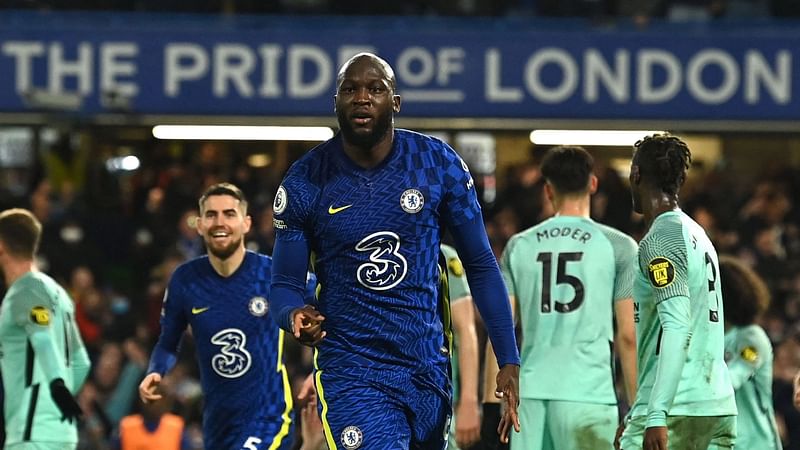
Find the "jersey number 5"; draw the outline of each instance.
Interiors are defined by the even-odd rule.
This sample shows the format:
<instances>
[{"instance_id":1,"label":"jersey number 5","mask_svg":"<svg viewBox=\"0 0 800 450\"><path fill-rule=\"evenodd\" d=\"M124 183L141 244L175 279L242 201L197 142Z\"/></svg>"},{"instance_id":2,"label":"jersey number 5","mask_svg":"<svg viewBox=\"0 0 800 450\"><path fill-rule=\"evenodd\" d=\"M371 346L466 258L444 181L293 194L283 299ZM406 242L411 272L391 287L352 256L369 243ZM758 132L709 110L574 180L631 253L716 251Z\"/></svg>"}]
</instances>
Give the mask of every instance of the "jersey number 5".
<instances>
[{"instance_id":1,"label":"jersey number 5","mask_svg":"<svg viewBox=\"0 0 800 450\"><path fill-rule=\"evenodd\" d=\"M556 284L567 284L573 287L574 293L573 298L568 302L555 301L555 311L562 313L566 313L574 311L583 304L585 292L583 282L576 276L567 274L567 263L572 262L579 262L582 258L584 252L566 252L557 254L557 263ZM551 285L552 281L552 269L553 255L550 251L538 254L537 261L543 265L542 267L541 313L552 313Z\"/></svg>"}]
</instances>

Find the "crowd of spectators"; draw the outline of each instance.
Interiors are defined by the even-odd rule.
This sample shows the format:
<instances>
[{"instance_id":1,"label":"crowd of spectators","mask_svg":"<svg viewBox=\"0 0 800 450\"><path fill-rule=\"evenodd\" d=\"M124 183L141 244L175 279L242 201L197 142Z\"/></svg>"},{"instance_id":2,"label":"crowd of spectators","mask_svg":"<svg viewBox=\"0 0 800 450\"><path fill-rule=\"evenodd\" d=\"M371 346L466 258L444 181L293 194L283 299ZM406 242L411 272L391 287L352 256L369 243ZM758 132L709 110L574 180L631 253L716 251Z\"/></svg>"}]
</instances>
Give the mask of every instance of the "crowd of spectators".
<instances>
[{"instance_id":1,"label":"crowd of spectators","mask_svg":"<svg viewBox=\"0 0 800 450\"><path fill-rule=\"evenodd\" d=\"M208 0L192 2L172 0L9 0L3 3L4 8L50 10L109 10L126 11L239 14L389 15L486 16L490 17L515 16L610 18L632 18L641 24L653 18L681 22L693 22L727 18L752 20L769 17L800 17L800 5L793 0L454 0L378 2L365 0L291 0L268 1L248 0Z\"/></svg>"},{"instance_id":2,"label":"crowd of spectators","mask_svg":"<svg viewBox=\"0 0 800 450\"><path fill-rule=\"evenodd\" d=\"M158 334L161 303L168 278L177 265L204 252L202 240L191 226L200 193L208 184L227 180L240 186L249 198L254 225L247 239L247 247L270 255L274 238L271 202L280 179L294 155L291 151L283 164L277 156L266 167L251 167L244 156L220 143L179 143L155 141L139 152L141 166L133 172L110 172L104 161L114 153L112 146L87 140L88 131L80 138L62 139L42 151L26 177L3 175L0 180L27 179L27 189L0 184L0 207L28 206L45 226L38 265L66 286L76 303L76 319L93 361L93 372L78 398L87 416L81 427L81 449L112 449L118 424L124 416L143 409L135 391L145 372L151 348ZM775 347L774 388L776 411L789 449L800 449L800 415L791 404L791 379L800 364L800 221L798 167L768 169L752 183L744 183L721 165L693 170L682 195L682 205L708 230L720 253L739 254L765 278L773 295L772 307L762 321ZM533 148L527 162L502 169L497 175L499 190L495 202L483 205L492 246L499 257L509 236L550 216L553 212L544 196L538 164L545 149ZM632 213L626 177L598 158L599 192L592 198L594 219L621 229L638 239L644 231L641 217ZM201 393L190 335L184 341L181 360L169 378L171 409L186 419L188 440L201 449L200 414ZM287 366L296 391L311 368L311 352L288 339Z\"/></svg>"}]
</instances>

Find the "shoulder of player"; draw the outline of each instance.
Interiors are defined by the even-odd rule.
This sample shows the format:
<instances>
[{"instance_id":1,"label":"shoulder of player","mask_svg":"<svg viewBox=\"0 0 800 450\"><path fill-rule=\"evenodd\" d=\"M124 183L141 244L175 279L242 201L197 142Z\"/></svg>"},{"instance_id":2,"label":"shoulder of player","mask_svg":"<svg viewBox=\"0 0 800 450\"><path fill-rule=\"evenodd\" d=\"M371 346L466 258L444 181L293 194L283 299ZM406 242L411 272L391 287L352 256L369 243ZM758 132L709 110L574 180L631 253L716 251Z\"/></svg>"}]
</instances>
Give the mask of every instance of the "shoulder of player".
<instances>
[{"instance_id":1,"label":"shoulder of player","mask_svg":"<svg viewBox=\"0 0 800 450\"><path fill-rule=\"evenodd\" d=\"M52 283L58 287L57 282L43 272L31 272L17 280L8 291L5 299L17 305L39 304L43 302L51 303L48 297L48 284Z\"/></svg>"},{"instance_id":2,"label":"shoulder of player","mask_svg":"<svg viewBox=\"0 0 800 450\"><path fill-rule=\"evenodd\" d=\"M451 246L447 244L441 244L440 247L441 251L443 254L445 258L447 258L458 257L457 252L454 247Z\"/></svg>"},{"instance_id":3,"label":"shoulder of player","mask_svg":"<svg viewBox=\"0 0 800 450\"><path fill-rule=\"evenodd\" d=\"M612 245L616 244L625 246L634 250L637 248L637 242L631 236L624 232L611 226L596 222L597 221L592 221L602 234L612 241Z\"/></svg>"},{"instance_id":4,"label":"shoulder of player","mask_svg":"<svg viewBox=\"0 0 800 450\"><path fill-rule=\"evenodd\" d=\"M758 325L754 324L739 328L739 331L737 335L737 340L740 346L752 346L757 348L763 352L764 351L771 348L771 343L769 338L764 329Z\"/></svg>"},{"instance_id":5,"label":"shoulder of player","mask_svg":"<svg viewBox=\"0 0 800 450\"><path fill-rule=\"evenodd\" d=\"M453 148L443 140L437 137L405 129L395 129L395 139L401 142L412 142L416 145L405 145L408 150L424 153L429 153L433 156L443 158L447 160L461 159Z\"/></svg>"}]
</instances>

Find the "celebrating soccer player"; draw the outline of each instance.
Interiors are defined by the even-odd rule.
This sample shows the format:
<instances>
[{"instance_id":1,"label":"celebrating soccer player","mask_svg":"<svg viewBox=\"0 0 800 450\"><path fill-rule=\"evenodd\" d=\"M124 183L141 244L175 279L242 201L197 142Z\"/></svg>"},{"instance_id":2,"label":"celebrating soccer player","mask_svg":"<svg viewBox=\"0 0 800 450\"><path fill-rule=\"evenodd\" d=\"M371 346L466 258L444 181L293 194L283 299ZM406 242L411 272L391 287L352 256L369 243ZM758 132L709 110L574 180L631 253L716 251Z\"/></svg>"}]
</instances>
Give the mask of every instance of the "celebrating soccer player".
<instances>
[{"instance_id":1,"label":"celebrating soccer player","mask_svg":"<svg viewBox=\"0 0 800 450\"><path fill-rule=\"evenodd\" d=\"M643 214L648 229L639 246L637 279L634 284L634 301L637 314L638 392L620 441L622 450L662 450L705 449L712 443L723 450L733 448L736 431L736 406L730 376L724 360L724 316L717 253L704 229L680 209L678 193L686 178L692 156L687 145L674 135L655 134L637 142L631 166L630 179L634 210Z\"/></svg>"},{"instance_id":2,"label":"celebrating soccer player","mask_svg":"<svg viewBox=\"0 0 800 450\"><path fill-rule=\"evenodd\" d=\"M773 366L773 354L771 342L764 329L755 323L759 315L767 310L770 300L769 290L759 275L736 258L724 255L720 257L719 264L725 310L725 356L733 384L738 412L737 423L736 449L749 450L781 450L782 446L776 425L772 396Z\"/></svg>"},{"instance_id":3,"label":"celebrating soccer player","mask_svg":"<svg viewBox=\"0 0 800 450\"><path fill-rule=\"evenodd\" d=\"M393 117L402 107L392 67L374 54L361 53L348 60L338 72L335 107L341 132L312 150L292 165L274 199L276 238L271 301L277 322L304 342L317 345L315 377L321 415L329 448L443 448L451 401L444 307L438 297L439 275L437 265L442 224L449 228L464 265L472 295L487 327L500 363L496 391L505 398L507 409L500 431L505 440L509 425L518 428L517 414L519 361L506 289L488 242L472 178L465 163L447 144L430 136L394 128ZM302 291L311 251L321 287L318 310L303 305Z\"/></svg>"},{"instance_id":4,"label":"celebrating soccer player","mask_svg":"<svg viewBox=\"0 0 800 450\"><path fill-rule=\"evenodd\" d=\"M590 200L597 187L597 179L593 174L593 157L581 147L556 147L548 152L542 162L542 173L546 181L545 191L557 215L512 237L506 246L501 265L510 294L518 305L523 337L521 376L520 433L512 435L511 450L611 450L618 419L617 401L614 385L612 343L620 356L628 399L632 402L636 389L636 360L632 286L635 275L636 242L624 233L590 219ZM618 337L614 337L614 319Z\"/></svg>"},{"instance_id":5,"label":"celebrating soccer player","mask_svg":"<svg viewBox=\"0 0 800 450\"><path fill-rule=\"evenodd\" d=\"M196 224L198 232L204 239L208 255L194 259L178 267L171 277L164 299L160 336L152 354L148 373L138 388L143 402L159 400L158 386L163 376L174 366L179 342L187 325L191 325L196 347L204 398L203 429L204 445L206 449L241 450L289 449L292 443L292 398L286 371L282 360L284 333L267 316L271 314L269 288L271 265L270 257L245 250L244 236L250 229L251 219L247 212L247 203L241 190L232 184L222 183L209 187L199 200L199 216ZM313 297L313 287L310 282L304 298L310 301Z\"/></svg>"},{"instance_id":6,"label":"celebrating soccer player","mask_svg":"<svg viewBox=\"0 0 800 450\"><path fill-rule=\"evenodd\" d=\"M0 213L0 264L8 289L0 309L0 340L2 347L0 354L5 400L5 448L34 449L75 449L78 443L77 418L83 413L74 396L83 384L90 368L90 361L76 325L74 303L65 290L49 276L35 270L33 260L40 241L42 226L29 210L9 209Z\"/></svg>"}]
</instances>

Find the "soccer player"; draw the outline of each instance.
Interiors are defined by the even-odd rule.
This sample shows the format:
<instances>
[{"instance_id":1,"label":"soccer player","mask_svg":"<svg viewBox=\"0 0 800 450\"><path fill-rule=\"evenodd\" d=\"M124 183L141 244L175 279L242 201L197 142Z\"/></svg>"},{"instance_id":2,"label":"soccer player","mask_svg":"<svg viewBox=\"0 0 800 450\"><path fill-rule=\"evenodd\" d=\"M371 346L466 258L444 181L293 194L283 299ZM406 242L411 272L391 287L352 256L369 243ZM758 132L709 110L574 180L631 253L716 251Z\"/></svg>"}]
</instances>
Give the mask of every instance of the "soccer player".
<instances>
[{"instance_id":1,"label":"soccer player","mask_svg":"<svg viewBox=\"0 0 800 450\"><path fill-rule=\"evenodd\" d=\"M518 427L517 414L519 360L505 286L488 242L473 182L467 166L450 146L430 136L394 128L393 118L402 105L392 68L383 59L364 52L348 60L338 72L335 108L341 131L294 163L277 191L274 202L276 237L271 299L277 323L305 343L316 346L315 380L327 443L330 448L443 448L450 413L449 348L443 323L445 306L438 299L439 275L437 265L442 224L449 229L466 271L473 298L488 328L500 366L496 390L508 405L500 431L504 439L510 425ZM315 269L321 286L318 311L302 303L303 284L311 250L315 256Z\"/></svg>"},{"instance_id":2,"label":"soccer player","mask_svg":"<svg viewBox=\"0 0 800 450\"><path fill-rule=\"evenodd\" d=\"M34 270L34 257L40 241L42 226L30 211L16 208L0 212L0 264L8 289L0 308L0 368L2 372L5 399L4 412L6 432L4 449L48 449L59 450L76 448L78 442L77 419L82 412L74 396L83 384L90 369L90 361L75 322L73 301L62 287L48 275Z\"/></svg>"},{"instance_id":3,"label":"soccer player","mask_svg":"<svg viewBox=\"0 0 800 450\"><path fill-rule=\"evenodd\" d=\"M732 448L735 440L736 406L732 384L724 359L724 319L717 253L704 229L680 209L678 193L685 180L692 156L687 145L677 137L665 134L654 134L636 143L630 171L630 181L634 210L644 215L647 231L639 245L637 278L634 284L638 363L638 391L621 439L621 448L625 450L705 449L712 443L724 449Z\"/></svg>"},{"instance_id":4,"label":"soccer player","mask_svg":"<svg viewBox=\"0 0 800 450\"><path fill-rule=\"evenodd\" d=\"M196 346L204 398L203 425L204 446L209 449L232 450L285 449L291 447L292 411L292 398L287 375L283 362L284 333L267 316L271 314L269 282L271 274L271 259L267 256L245 250L244 237L251 227L251 219L247 212L247 201L239 188L229 183L221 183L210 186L199 199L199 216L196 223L197 231L204 239L208 255L193 259L179 266L172 275L164 298L160 336L151 356L148 372L139 387L140 396L145 403L161 399L158 388L162 378L175 365L179 342L187 325L191 326ZM305 298L309 299L313 293L306 292Z\"/></svg>"},{"instance_id":5,"label":"soccer player","mask_svg":"<svg viewBox=\"0 0 800 450\"><path fill-rule=\"evenodd\" d=\"M751 269L735 258L728 256L721 256L719 262L721 284L725 309L725 356L733 384L738 413L737 426L736 449L749 450L781 450L782 446L776 425L772 396L773 351L769 338L763 329L755 323L757 317L767 310L770 301L768 289L763 280Z\"/></svg>"},{"instance_id":6,"label":"soccer player","mask_svg":"<svg viewBox=\"0 0 800 450\"><path fill-rule=\"evenodd\" d=\"M448 449L459 450L459 448L467 448L480 439L480 412L478 404L478 378L479 366L473 302L462 263L453 247L442 244L441 249L446 269L454 348L451 358L454 414L450 425Z\"/></svg>"},{"instance_id":7,"label":"soccer player","mask_svg":"<svg viewBox=\"0 0 800 450\"><path fill-rule=\"evenodd\" d=\"M616 348L621 360L628 398L631 402L635 394L636 361L632 287L635 271L636 241L622 232L590 219L590 198L597 188L597 179L593 174L593 158L584 148L563 146L551 149L544 157L541 168L545 183L544 190L557 215L510 238L503 255L501 265L509 291L518 307L522 331L522 348L520 420L522 431L511 438L511 450L611 450L618 421L617 400L615 390L612 346ZM616 340L614 333L615 319L617 331Z\"/></svg>"}]
</instances>

